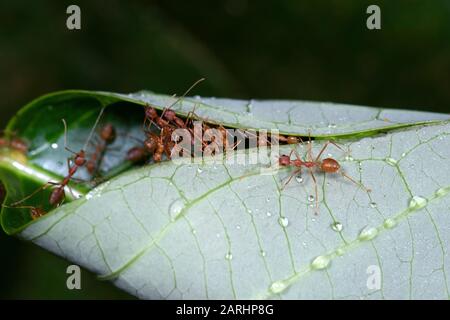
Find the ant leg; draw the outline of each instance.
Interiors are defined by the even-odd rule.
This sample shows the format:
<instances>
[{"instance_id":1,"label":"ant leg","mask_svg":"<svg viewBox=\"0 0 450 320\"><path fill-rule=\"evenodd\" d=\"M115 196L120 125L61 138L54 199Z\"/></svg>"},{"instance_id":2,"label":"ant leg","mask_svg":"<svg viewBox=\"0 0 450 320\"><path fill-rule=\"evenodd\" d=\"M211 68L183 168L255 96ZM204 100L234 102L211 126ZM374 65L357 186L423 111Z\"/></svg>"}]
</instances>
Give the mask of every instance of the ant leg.
<instances>
[{"instance_id":1,"label":"ant leg","mask_svg":"<svg viewBox=\"0 0 450 320\"><path fill-rule=\"evenodd\" d=\"M315 215L318 215L319 210L318 195L318 190L317 181L311 168L309 168L310 174L312 178L314 183L315 195L315 205L316 203L315 210Z\"/></svg>"},{"instance_id":2,"label":"ant leg","mask_svg":"<svg viewBox=\"0 0 450 320\"><path fill-rule=\"evenodd\" d=\"M10 206L15 207L19 204L20 204L31 198L35 195L41 191L46 189L47 188L52 185L59 185L59 183L49 182L47 182L47 183L40 187L34 191L32 193L21 200L10 204Z\"/></svg>"},{"instance_id":3,"label":"ant leg","mask_svg":"<svg viewBox=\"0 0 450 320\"><path fill-rule=\"evenodd\" d=\"M335 146L342 151L346 153L348 153L348 151L346 151L336 143L335 142L330 140L326 142L321 150L317 156L315 161L318 161L320 157L328 146L331 144Z\"/></svg>"},{"instance_id":4,"label":"ant leg","mask_svg":"<svg viewBox=\"0 0 450 320\"><path fill-rule=\"evenodd\" d=\"M341 175L349 180L363 189L368 193L372 191L371 189L365 187L363 184L356 181L352 178L343 172L341 171L340 173Z\"/></svg>"},{"instance_id":5,"label":"ant leg","mask_svg":"<svg viewBox=\"0 0 450 320\"><path fill-rule=\"evenodd\" d=\"M312 144L311 137L311 133L309 130L308 135L308 149L307 151L308 161L312 162L313 161L312 152Z\"/></svg>"},{"instance_id":6,"label":"ant leg","mask_svg":"<svg viewBox=\"0 0 450 320\"><path fill-rule=\"evenodd\" d=\"M301 175L301 166L300 168L296 170L293 172L285 183L283 183L283 185L281 189L282 191L287 186L294 176L296 176L299 172Z\"/></svg>"}]
</instances>

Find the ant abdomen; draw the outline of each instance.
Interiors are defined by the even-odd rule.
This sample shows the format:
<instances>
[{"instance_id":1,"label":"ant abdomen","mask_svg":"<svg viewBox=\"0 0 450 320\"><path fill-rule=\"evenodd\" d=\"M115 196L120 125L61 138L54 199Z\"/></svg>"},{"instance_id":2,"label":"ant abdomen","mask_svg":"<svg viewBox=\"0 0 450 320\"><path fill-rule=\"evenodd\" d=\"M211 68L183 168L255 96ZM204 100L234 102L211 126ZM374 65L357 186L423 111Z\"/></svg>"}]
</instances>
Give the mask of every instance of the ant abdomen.
<instances>
[{"instance_id":1,"label":"ant abdomen","mask_svg":"<svg viewBox=\"0 0 450 320\"><path fill-rule=\"evenodd\" d=\"M322 171L329 173L334 173L338 172L340 168L340 164L334 159L330 158L327 158L322 160L321 167Z\"/></svg>"},{"instance_id":2,"label":"ant abdomen","mask_svg":"<svg viewBox=\"0 0 450 320\"><path fill-rule=\"evenodd\" d=\"M50 197L49 202L51 206L56 206L60 204L63 200L65 196L65 192L63 187L59 187L55 189L54 189L51 194Z\"/></svg>"},{"instance_id":3,"label":"ant abdomen","mask_svg":"<svg viewBox=\"0 0 450 320\"><path fill-rule=\"evenodd\" d=\"M145 149L145 148L138 147L134 147L129 150L128 150L126 158L129 161L133 163L140 163L144 162L147 158L147 154L148 155Z\"/></svg>"},{"instance_id":4,"label":"ant abdomen","mask_svg":"<svg viewBox=\"0 0 450 320\"><path fill-rule=\"evenodd\" d=\"M101 139L107 144L110 144L114 142L116 138L116 131L113 125L111 124L107 124L103 127L102 128L100 134Z\"/></svg>"}]
</instances>

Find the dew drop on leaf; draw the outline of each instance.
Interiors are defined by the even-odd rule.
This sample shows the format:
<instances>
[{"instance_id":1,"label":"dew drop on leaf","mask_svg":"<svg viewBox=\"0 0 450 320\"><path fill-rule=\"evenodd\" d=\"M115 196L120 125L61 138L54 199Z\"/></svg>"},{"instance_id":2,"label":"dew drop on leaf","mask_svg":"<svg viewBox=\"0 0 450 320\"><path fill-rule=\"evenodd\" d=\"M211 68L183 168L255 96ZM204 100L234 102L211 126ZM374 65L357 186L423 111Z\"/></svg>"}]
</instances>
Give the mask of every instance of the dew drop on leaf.
<instances>
[{"instance_id":1,"label":"dew drop on leaf","mask_svg":"<svg viewBox=\"0 0 450 320\"><path fill-rule=\"evenodd\" d=\"M358 239L362 241L366 241L374 239L378 234L378 230L375 228L366 228L361 231L358 237Z\"/></svg>"},{"instance_id":2,"label":"dew drop on leaf","mask_svg":"<svg viewBox=\"0 0 450 320\"><path fill-rule=\"evenodd\" d=\"M390 229L394 228L397 224L396 220L392 218L389 218L385 220L383 224L385 228Z\"/></svg>"},{"instance_id":3,"label":"dew drop on leaf","mask_svg":"<svg viewBox=\"0 0 450 320\"><path fill-rule=\"evenodd\" d=\"M343 226L342 223L341 223L337 221L335 222L331 225L332 230L333 230L337 232L341 232L343 230Z\"/></svg>"},{"instance_id":4,"label":"dew drop on leaf","mask_svg":"<svg viewBox=\"0 0 450 320\"><path fill-rule=\"evenodd\" d=\"M172 203L169 208L169 214L172 221L173 221L179 216L182 211L184 207L184 202L180 199L178 199L173 202Z\"/></svg>"},{"instance_id":5,"label":"dew drop on leaf","mask_svg":"<svg viewBox=\"0 0 450 320\"><path fill-rule=\"evenodd\" d=\"M287 217L280 217L278 220L279 224L284 228L285 228L289 225L289 221Z\"/></svg>"},{"instance_id":6,"label":"dew drop on leaf","mask_svg":"<svg viewBox=\"0 0 450 320\"><path fill-rule=\"evenodd\" d=\"M415 210L420 209L426 206L428 202L428 200L427 199L420 196L415 196L410 200L409 204L409 208Z\"/></svg>"},{"instance_id":7,"label":"dew drop on leaf","mask_svg":"<svg viewBox=\"0 0 450 320\"><path fill-rule=\"evenodd\" d=\"M312 261L311 266L312 269L319 270L327 268L330 262L330 258L328 256L324 255L319 255L321 256L318 256Z\"/></svg>"},{"instance_id":8,"label":"dew drop on leaf","mask_svg":"<svg viewBox=\"0 0 450 320\"><path fill-rule=\"evenodd\" d=\"M392 166L396 166L397 164L397 160L393 158L388 157L388 158L385 159L385 162Z\"/></svg>"}]
</instances>

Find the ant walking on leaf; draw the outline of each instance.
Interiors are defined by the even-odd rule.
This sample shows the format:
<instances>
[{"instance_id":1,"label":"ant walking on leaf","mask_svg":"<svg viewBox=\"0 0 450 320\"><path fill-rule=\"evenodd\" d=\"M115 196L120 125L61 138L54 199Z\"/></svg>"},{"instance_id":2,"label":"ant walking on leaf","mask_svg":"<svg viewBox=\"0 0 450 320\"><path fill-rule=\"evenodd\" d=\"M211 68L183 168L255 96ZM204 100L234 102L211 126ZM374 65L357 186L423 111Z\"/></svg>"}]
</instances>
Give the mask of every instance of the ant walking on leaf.
<instances>
[{"instance_id":1,"label":"ant walking on leaf","mask_svg":"<svg viewBox=\"0 0 450 320\"><path fill-rule=\"evenodd\" d=\"M340 146L333 141L327 141L315 158L312 154L312 145L311 140L309 137L307 155L307 160L303 161L295 149L292 150L289 155L281 155L279 158L279 165L285 167L294 167L295 169L291 174L288 179L283 185L282 190L290 182L293 177L302 174L302 168L307 169L314 183L315 195L315 214L317 215L319 210L318 191L318 186L314 171L318 170L326 174L339 174L367 192L371 192L371 190L365 187L362 183L358 182L348 175L343 171L340 164L337 160L330 157L323 159L320 158L330 144L345 152ZM291 159L293 152L297 158ZM302 144L305 143L299 138Z\"/></svg>"}]
</instances>

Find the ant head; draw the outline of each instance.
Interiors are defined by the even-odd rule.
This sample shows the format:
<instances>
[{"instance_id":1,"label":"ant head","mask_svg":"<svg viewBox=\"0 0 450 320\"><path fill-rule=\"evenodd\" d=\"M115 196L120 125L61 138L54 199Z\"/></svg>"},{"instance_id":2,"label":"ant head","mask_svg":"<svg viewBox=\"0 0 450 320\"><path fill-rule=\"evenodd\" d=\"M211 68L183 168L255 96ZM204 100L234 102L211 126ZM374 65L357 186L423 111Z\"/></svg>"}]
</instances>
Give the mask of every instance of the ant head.
<instances>
[{"instance_id":1,"label":"ant head","mask_svg":"<svg viewBox=\"0 0 450 320\"><path fill-rule=\"evenodd\" d=\"M297 144L299 143L299 139L297 137L293 136L289 136L286 138L286 142L289 144Z\"/></svg>"},{"instance_id":2,"label":"ant head","mask_svg":"<svg viewBox=\"0 0 450 320\"><path fill-rule=\"evenodd\" d=\"M172 110L170 109L166 109L168 110L165 110L164 114L164 118L168 120L169 121L174 121L177 116L176 117L176 113Z\"/></svg>"},{"instance_id":3,"label":"ant head","mask_svg":"<svg viewBox=\"0 0 450 320\"><path fill-rule=\"evenodd\" d=\"M114 126L111 124L106 124L102 129L100 135L102 140L109 144L113 142L115 140L116 136L116 132Z\"/></svg>"},{"instance_id":4,"label":"ant head","mask_svg":"<svg viewBox=\"0 0 450 320\"><path fill-rule=\"evenodd\" d=\"M325 172L331 173L335 173L339 171L340 167L340 164L335 159L329 158L325 158L327 159L323 159L320 165L322 170Z\"/></svg>"},{"instance_id":5,"label":"ant head","mask_svg":"<svg viewBox=\"0 0 450 320\"><path fill-rule=\"evenodd\" d=\"M279 165L286 166L290 164L291 162L290 157L286 155L283 155L279 157Z\"/></svg>"},{"instance_id":6,"label":"ant head","mask_svg":"<svg viewBox=\"0 0 450 320\"><path fill-rule=\"evenodd\" d=\"M158 117L158 113L157 112L153 107L147 106L145 110L145 113L146 117L151 118L149 119L154 119Z\"/></svg>"},{"instance_id":7,"label":"ant head","mask_svg":"<svg viewBox=\"0 0 450 320\"><path fill-rule=\"evenodd\" d=\"M154 137L149 137L149 138L145 140L144 145L148 152L153 153L157 146L158 142Z\"/></svg>"},{"instance_id":8,"label":"ant head","mask_svg":"<svg viewBox=\"0 0 450 320\"><path fill-rule=\"evenodd\" d=\"M85 152L86 151L82 150L80 152L75 155L74 163L78 166L82 166L86 163L86 159Z\"/></svg>"}]
</instances>

